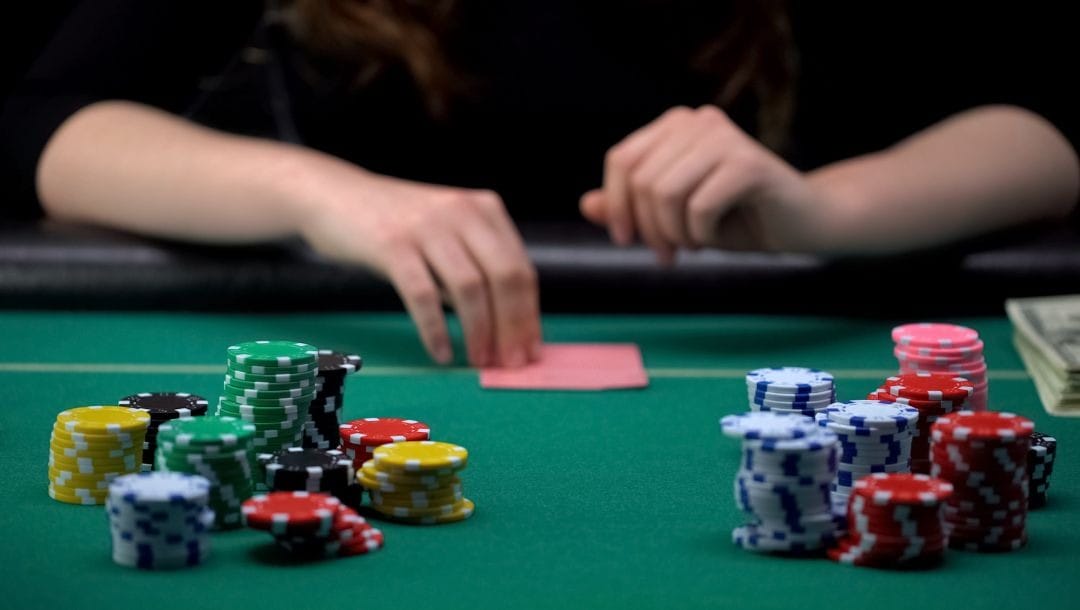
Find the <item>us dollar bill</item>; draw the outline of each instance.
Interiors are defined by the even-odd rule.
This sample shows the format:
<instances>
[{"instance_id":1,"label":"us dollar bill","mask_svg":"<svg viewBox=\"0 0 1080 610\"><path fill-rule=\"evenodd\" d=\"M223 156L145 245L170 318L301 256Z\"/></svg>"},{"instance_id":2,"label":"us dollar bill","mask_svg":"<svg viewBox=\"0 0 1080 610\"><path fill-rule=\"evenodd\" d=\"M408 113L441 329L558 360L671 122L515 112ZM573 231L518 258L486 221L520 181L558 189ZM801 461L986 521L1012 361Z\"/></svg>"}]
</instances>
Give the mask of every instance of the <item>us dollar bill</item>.
<instances>
[{"instance_id":1,"label":"us dollar bill","mask_svg":"<svg viewBox=\"0 0 1080 610\"><path fill-rule=\"evenodd\" d=\"M1035 383L1038 392L1045 409L1052 414L1080 416L1080 295L1069 296L1011 299L1006 301L1006 310L1014 328L1014 343Z\"/></svg>"}]
</instances>

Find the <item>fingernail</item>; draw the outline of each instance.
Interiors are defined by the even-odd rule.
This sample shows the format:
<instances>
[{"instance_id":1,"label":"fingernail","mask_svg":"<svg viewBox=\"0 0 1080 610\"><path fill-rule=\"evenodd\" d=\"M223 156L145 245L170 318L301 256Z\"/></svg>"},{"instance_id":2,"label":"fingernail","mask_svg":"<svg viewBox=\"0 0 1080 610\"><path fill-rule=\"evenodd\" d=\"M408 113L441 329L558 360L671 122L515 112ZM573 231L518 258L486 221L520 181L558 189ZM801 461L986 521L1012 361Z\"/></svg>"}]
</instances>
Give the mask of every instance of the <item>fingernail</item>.
<instances>
[{"instance_id":1,"label":"fingernail","mask_svg":"<svg viewBox=\"0 0 1080 610\"><path fill-rule=\"evenodd\" d=\"M526 357L523 349L519 348L512 348L508 354L504 364L509 367L516 368L526 365Z\"/></svg>"}]
</instances>

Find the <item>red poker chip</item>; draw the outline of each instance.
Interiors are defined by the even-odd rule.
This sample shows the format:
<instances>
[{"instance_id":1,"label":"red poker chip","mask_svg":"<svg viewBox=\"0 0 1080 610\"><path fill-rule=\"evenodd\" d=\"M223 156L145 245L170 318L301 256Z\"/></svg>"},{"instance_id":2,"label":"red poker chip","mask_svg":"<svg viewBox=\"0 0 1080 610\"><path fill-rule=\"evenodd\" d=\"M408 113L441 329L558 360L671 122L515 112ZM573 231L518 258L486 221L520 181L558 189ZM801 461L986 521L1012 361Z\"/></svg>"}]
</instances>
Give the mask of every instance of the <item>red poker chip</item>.
<instances>
[{"instance_id":1,"label":"red poker chip","mask_svg":"<svg viewBox=\"0 0 1080 610\"><path fill-rule=\"evenodd\" d=\"M979 356L984 353L984 344L982 340L977 340L973 345L965 347L956 347L952 348L938 347L918 347L911 345L907 345L897 344L894 349L900 349L907 353L924 357L965 358L971 358Z\"/></svg>"},{"instance_id":2,"label":"red poker chip","mask_svg":"<svg viewBox=\"0 0 1080 610\"><path fill-rule=\"evenodd\" d=\"M366 554L381 549L384 545L384 536L381 531L369 525L361 529L359 533L355 533L352 539L346 542L343 542L339 550L339 556L347 557Z\"/></svg>"},{"instance_id":3,"label":"red poker chip","mask_svg":"<svg viewBox=\"0 0 1080 610\"><path fill-rule=\"evenodd\" d=\"M974 386L968 378L939 373L907 373L887 378L884 386L889 393L897 397L929 401L964 401L974 392Z\"/></svg>"},{"instance_id":4,"label":"red poker chip","mask_svg":"<svg viewBox=\"0 0 1080 610\"><path fill-rule=\"evenodd\" d=\"M284 491L254 496L243 503L242 510L245 521L250 528L266 530L276 534L304 534L329 535L335 514L341 503L337 498L328 494L299 491Z\"/></svg>"},{"instance_id":5,"label":"red poker chip","mask_svg":"<svg viewBox=\"0 0 1080 610\"><path fill-rule=\"evenodd\" d=\"M889 521L886 517L879 518L869 517L864 525L849 518L849 532L868 533L888 537L898 538L914 534L922 538L942 537L943 523L940 517L915 523L897 523Z\"/></svg>"},{"instance_id":6,"label":"red poker chip","mask_svg":"<svg viewBox=\"0 0 1080 610\"><path fill-rule=\"evenodd\" d=\"M861 546L864 552L872 556L880 556L901 553L909 549L928 550L941 550L947 545L947 536L942 533L934 537L914 539L907 537L888 537L875 535L869 536L864 536L856 532L849 532L848 537L853 545Z\"/></svg>"},{"instance_id":7,"label":"red poker chip","mask_svg":"<svg viewBox=\"0 0 1080 610\"><path fill-rule=\"evenodd\" d=\"M868 395L868 399L903 404L917 409L923 414L943 415L960 409L967 401L952 401L924 400L907 398L894 395L885 390L876 392Z\"/></svg>"},{"instance_id":8,"label":"red poker chip","mask_svg":"<svg viewBox=\"0 0 1080 610\"><path fill-rule=\"evenodd\" d=\"M913 363L931 368L935 366L968 365L975 367L986 362L982 352L972 352L967 354L957 353L924 353L918 350L899 346L894 348L893 354L900 361Z\"/></svg>"},{"instance_id":9,"label":"red poker chip","mask_svg":"<svg viewBox=\"0 0 1080 610\"><path fill-rule=\"evenodd\" d=\"M350 421L340 425L340 431L342 442L354 446L364 445L375 446L396 442L411 441L422 441L430 439L430 426L420 421L397 418L364 418Z\"/></svg>"},{"instance_id":10,"label":"red poker chip","mask_svg":"<svg viewBox=\"0 0 1080 610\"><path fill-rule=\"evenodd\" d=\"M957 325L938 323L913 323L895 327L892 331L892 339L897 344L905 346L945 349L971 348L979 342L979 334L973 329Z\"/></svg>"},{"instance_id":11,"label":"red poker chip","mask_svg":"<svg viewBox=\"0 0 1080 610\"><path fill-rule=\"evenodd\" d=\"M890 505L904 504L923 505L936 505L949 498L954 487L948 482L928 476L903 473L878 473L863 477L854 483L852 494L866 498L869 504L885 502Z\"/></svg>"},{"instance_id":12,"label":"red poker chip","mask_svg":"<svg viewBox=\"0 0 1080 610\"><path fill-rule=\"evenodd\" d=\"M933 430L935 434L940 433L943 440L962 441L973 439L1010 442L1029 438L1035 427L1032 421L1024 417L1009 412L987 411L978 412L970 411L961 411L943 417L934 423Z\"/></svg>"}]
</instances>

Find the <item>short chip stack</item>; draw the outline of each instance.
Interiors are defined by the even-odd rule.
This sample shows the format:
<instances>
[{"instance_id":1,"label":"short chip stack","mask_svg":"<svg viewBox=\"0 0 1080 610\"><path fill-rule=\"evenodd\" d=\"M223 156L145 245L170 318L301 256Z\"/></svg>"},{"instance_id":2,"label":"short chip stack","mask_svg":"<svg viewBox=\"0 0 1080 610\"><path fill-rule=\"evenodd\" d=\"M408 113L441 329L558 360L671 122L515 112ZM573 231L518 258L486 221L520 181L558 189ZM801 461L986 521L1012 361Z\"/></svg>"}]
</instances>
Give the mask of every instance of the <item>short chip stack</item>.
<instances>
[{"instance_id":1,"label":"short chip stack","mask_svg":"<svg viewBox=\"0 0 1080 610\"><path fill-rule=\"evenodd\" d=\"M1021 548L1027 541L1026 523L1028 502L1028 477L1027 458L1034 426L1030 420L1012 413L991 411L961 411L941 418L932 426L932 475L951 483L955 489L944 507L945 526L951 547L970 551L1007 551Z\"/></svg>"},{"instance_id":2,"label":"short chip stack","mask_svg":"<svg viewBox=\"0 0 1080 610\"><path fill-rule=\"evenodd\" d=\"M257 429L251 424L232 417L203 416L205 417L177 419L160 425L155 466L160 471L185 473L203 476L210 482L209 505L215 514L215 528L226 529L242 526L241 504L252 495L252 447Z\"/></svg>"},{"instance_id":3,"label":"short chip stack","mask_svg":"<svg viewBox=\"0 0 1080 610\"><path fill-rule=\"evenodd\" d=\"M911 472L926 474L930 472L930 428L939 417L964 408L970 395L974 389L970 381L965 378L943 373L907 373L887 378L880 388L871 394L868 399L899 403L919 410L919 418L912 441Z\"/></svg>"},{"instance_id":4,"label":"short chip stack","mask_svg":"<svg viewBox=\"0 0 1080 610\"><path fill-rule=\"evenodd\" d=\"M122 475L138 472L142 469L142 448L150 415L143 411L119 406L88 406L65 410L57 415L50 439L50 455L48 465L48 494L54 499L65 503L94 505L105 503L110 481Z\"/></svg>"},{"instance_id":5,"label":"short chip stack","mask_svg":"<svg viewBox=\"0 0 1080 610\"><path fill-rule=\"evenodd\" d=\"M210 529L214 521L214 512L207 506L211 484L203 477L176 473L149 472L122 476L111 482L106 506L112 537L112 557L117 564L144 569L169 569L197 566L206 560L211 551Z\"/></svg>"},{"instance_id":6,"label":"short chip stack","mask_svg":"<svg viewBox=\"0 0 1080 610\"><path fill-rule=\"evenodd\" d=\"M1046 506L1048 489L1056 455L1057 439L1037 431L1032 433L1027 465L1029 480L1029 509L1040 508Z\"/></svg>"},{"instance_id":7,"label":"short chip stack","mask_svg":"<svg viewBox=\"0 0 1080 610\"><path fill-rule=\"evenodd\" d=\"M330 494L343 501L347 500L349 488L353 483L355 473L352 461L340 451L294 447L280 450L274 453L259 453L256 457L262 480L270 491L297 491L320 492Z\"/></svg>"},{"instance_id":8,"label":"short chip stack","mask_svg":"<svg viewBox=\"0 0 1080 610\"><path fill-rule=\"evenodd\" d=\"M757 552L802 553L818 551L831 545L837 534L837 521L831 511L829 494L836 467L838 439L836 435L819 427L808 417L800 415L758 412L726 416L719 421L724 434L742 440L742 458L734 482L734 496L737 505L747 516L749 522L732 530L732 541L742 549Z\"/></svg>"},{"instance_id":9,"label":"short chip stack","mask_svg":"<svg viewBox=\"0 0 1080 610\"><path fill-rule=\"evenodd\" d=\"M416 420L397 418L363 418L340 424L338 432L342 451L352 460L357 471L367 462L374 458L374 450L381 445L398 442L430 440L430 425Z\"/></svg>"},{"instance_id":10,"label":"short chip stack","mask_svg":"<svg viewBox=\"0 0 1080 610\"><path fill-rule=\"evenodd\" d=\"M404 523L421 524L436 524L460 521L468 518L474 513L474 503L463 496L462 483L458 473L467 466L468 452L464 447L444 442L426 441L405 441L378 446L373 453L373 459L365 463L357 475L358 482L369 491L372 508L383 515Z\"/></svg>"},{"instance_id":11,"label":"short chip stack","mask_svg":"<svg viewBox=\"0 0 1080 610\"><path fill-rule=\"evenodd\" d=\"M894 354L898 359L901 373L931 372L963 377L969 379L974 389L965 408L978 411L987 410L988 396L987 367L983 354L984 343L974 329L956 325L936 323L914 323L898 326L892 330L892 338L895 343Z\"/></svg>"},{"instance_id":12,"label":"short chip stack","mask_svg":"<svg viewBox=\"0 0 1080 610\"><path fill-rule=\"evenodd\" d=\"M183 417L192 417L206 415L208 408L208 401L200 396L188 393L168 392L154 392L152 393L140 393L127 396L121 399L118 404L124 406L135 408L145 411L149 414L150 420L143 445L142 460L144 466L153 467L153 459L156 449L156 440L158 428L162 422Z\"/></svg>"},{"instance_id":13,"label":"short chip stack","mask_svg":"<svg viewBox=\"0 0 1080 610\"><path fill-rule=\"evenodd\" d=\"M869 400L856 400L835 403L816 416L819 425L837 434L841 451L832 493L833 510L838 514L846 514L848 499L857 480L872 473L910 473L911 444L919 412L912 407L888 402Z\"/></svg>"},{"instance_id":14,"label":"short chip stack","mask_svg":"<svg viewBox=\"0 0 1080 610\"><path fill-rule=\"evenodd\" d=\"M220 397L217 414L241 419L255 425L254 445L258 451L272 453L283 448L302 445L303 429L308 416L310 404L316 395L317 359L318 350L313 346L303 343L284 341L253 341L228 347L227 372L224 383L224 395Z\"/></svg>"},{"instance_id":15,"label":"short chip stack","mask_svg":"<svg viewBox=\"0 0 1080 610\"><path fill-rule=\"evenodd\" d=\"M248 527L266 531L272 534L279 546L293 554L303 558L346 556L366 554L382 548L384 541L383 533L372 526L354 510L344 505L336 498L328 494L292 491L288 492L275 492L250 498L243 505L244 520Z\"/></svg>"},{"instance_id":16,"label":"short chip stack","mask_svg":"<svg viewBox=\"0 0 1080 610\"><path fill-rule=\"evenodd\" d=\"M834 377L829 373L821 370L799 367L758 368L745 374L751 411L769 411L780 413L813 416L835 401Z\"/></svg>"},{"instance_id":17,"label":"short chip stack","mask_svg":"<svg viewBox=\"0 0 1080 610\"><path fill-rule=\"evenodd\" d=\"M880 473L863 477L855 483L848 512L848 535L840 540L837 546L828 551L828 556L835 561L852 565L878 567L928 567L940 563L947 545L942 520L943 504L952 493L952 484L921 474L888 474Z\"/></svg>"},{"instance_id":18,"label":"short chip stack","mask_svg":"<svg viewBox=\"0 0 1080 610\"><path fill-rule=\"evenodd\" d=\"M316 381L317 393L309 405L308 416L303 429L303 448L336 449L339 445L339 435L338 430L341 414L344 404L344 387L347 376L359 370L363 364L359 355L351 355L329 350L319 350L317 361L318 371Z\"/></svg>"}]
</instances>

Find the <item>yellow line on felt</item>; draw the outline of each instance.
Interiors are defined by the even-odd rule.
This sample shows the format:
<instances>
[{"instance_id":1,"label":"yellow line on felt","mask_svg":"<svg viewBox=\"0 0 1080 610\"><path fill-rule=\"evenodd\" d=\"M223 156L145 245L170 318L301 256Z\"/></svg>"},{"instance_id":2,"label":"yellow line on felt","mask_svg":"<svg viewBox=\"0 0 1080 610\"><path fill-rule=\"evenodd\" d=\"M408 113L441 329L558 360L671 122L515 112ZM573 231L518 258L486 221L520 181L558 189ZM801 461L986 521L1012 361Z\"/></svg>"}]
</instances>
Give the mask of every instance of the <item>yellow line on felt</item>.
<instances>
[{"instance_id":1,"label":"yellow line on felt","mask_svg":"<svg viewBox=\"0 0 1080 610\"><path fill-rule=\"evenodd\" d=\"M0 372L34 373L173 374L195 375L224 374L224 365L117 363L78 363L0 362ZM712 379L742 379L745 375L746 369L687 367L656 367L647 369L649 376L655 378ZM474 374L476 370L466 367L384 366L364 366L361 376L384 377L459 374ZM829 369L837 378L860 379L883 379L897 372L893 370L854 369ZM990 378L1001 380L1026 380L1031 376L1023 369L1001 369L989 371Z\"/></svg>"}]
</instances>

